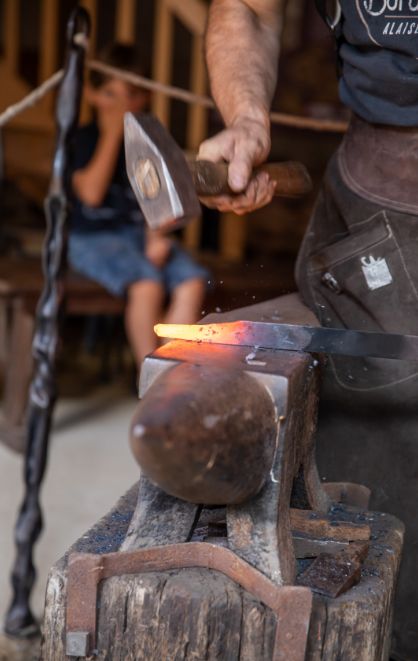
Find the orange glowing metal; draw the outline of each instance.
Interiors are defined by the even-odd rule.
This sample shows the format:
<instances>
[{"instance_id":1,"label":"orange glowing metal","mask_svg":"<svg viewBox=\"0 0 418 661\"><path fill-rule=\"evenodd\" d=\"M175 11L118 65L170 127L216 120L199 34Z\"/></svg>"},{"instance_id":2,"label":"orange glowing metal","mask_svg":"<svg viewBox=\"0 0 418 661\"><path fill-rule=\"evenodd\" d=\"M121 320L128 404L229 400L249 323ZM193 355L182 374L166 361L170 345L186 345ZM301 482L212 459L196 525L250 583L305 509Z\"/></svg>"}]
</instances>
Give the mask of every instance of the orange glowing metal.
<instances>
[{"instance_id":1,"label":"orange glowing metal","mask_svg":"<svg viewBox=\"0 0 418 661\"><path fill-rule=\"evenodd\" d=\"M153 328L158 337L169 339L192 341L196 343L230 345L265 348L299 350L292 347L292 341L282 336L280 342L277 334L281 335L281 329L290 327L274 324L246 321L235 321L222 323L186 325L178 324L158 324Z\"/></svg>"},{"instance_id":2,"label":"orange glowing metal","mask_svg":"<svg viewBox=\"0 0 418 661\"><path fill-rule=\"evenodd\" d=\"M199 325L173 324L158 324L153 328L158 337L169 339L187 340L189 341L222 344L224 339L225 344L252 344L251 332L248 327L248 322L240 321L222 324L218 323L214 324Z\"/></svg>"},{"instance_id":3,"label":"orange glowing metal","mask_svg":"<svg viewBox=\"0 0 418 661\"><path fill-rule=\"evenodd\" d=\"M278 323L250 321L236 321L232 322L197 325L170 325L158 324L155 328L156 334L160 337L206 343L255 347L263 349L325 353L348 356L369 357L418 361L418 336L352 330L337 328L327 328Z\"/></svg>"}]
</instances>

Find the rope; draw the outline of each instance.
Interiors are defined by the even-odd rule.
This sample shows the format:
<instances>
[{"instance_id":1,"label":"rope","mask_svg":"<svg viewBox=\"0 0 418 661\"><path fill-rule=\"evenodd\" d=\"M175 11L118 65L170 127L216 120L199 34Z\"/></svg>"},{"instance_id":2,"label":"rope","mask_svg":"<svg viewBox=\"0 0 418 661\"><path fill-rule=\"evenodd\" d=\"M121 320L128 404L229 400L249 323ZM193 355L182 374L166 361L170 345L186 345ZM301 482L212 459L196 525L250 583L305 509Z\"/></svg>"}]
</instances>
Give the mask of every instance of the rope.
<instances>
[{"instance_id":1,"label":"rope","mask_svg":"<svg viewBox=\"0 0 418 661\"><path fill-rule=\"evenodd\" d=\"M317 119L301 116L292 115L278 112L272 112L270 116L272 124L276 124L289 127L319 132L344 133L348 130L348 122L333 120L329 120Z\"/></svg>"},{"instance_id":2,"label":"rope","mask_svg":"<svg viewBox=\"0 0 418 661\"><path fill-rule=\"evenodd\" d=\"M198 105L210 109L215 108L215 104L209 97L201 95L173 86L161 83L102 63L95 60L87 62L87 67L111 77L115 77L148 90L161 93L186 103ZM270 114L272 123L294 128L316 131L342 133L346 131L348 125L344 122L329 120L316 119L276 112ZM0 128L26 109L34 105L51 90L59 84L63 76L63 70L59 70L20 101L6 108L4 112L0 114Z\"/></svg>"},{"instance_id":3,"label":"rope","mask_svg":"<svg viewBox=\"0 0 418 661\"><path fill-rule=\"evenodd\" d=\"M0 115L0 128L2 127L26 109L34 105L51 90L59 84L65 72L61 69L54 74L21 100L5 109Z\"/></svg>"},{"instance_id":4,"label":"rope","mask_svg":"<svg viewBox=\"0 0 418 661\"><path fill-rule=\"evenodd\" d=\"M116 77L127 82L155 92L159 92L176 99L192 104L200 105L210 109L215 108L214 102L208 97L201 95L176 87L151 80L139 75L110 66L96 60L90 60L86 65L91 69L112 77ZM272 123L295 128L317 131L342 133L347 130L347 123L342 121L326 120L305 117L276 112L272 112L270 116Z\"/></svg>"}]
</instances>

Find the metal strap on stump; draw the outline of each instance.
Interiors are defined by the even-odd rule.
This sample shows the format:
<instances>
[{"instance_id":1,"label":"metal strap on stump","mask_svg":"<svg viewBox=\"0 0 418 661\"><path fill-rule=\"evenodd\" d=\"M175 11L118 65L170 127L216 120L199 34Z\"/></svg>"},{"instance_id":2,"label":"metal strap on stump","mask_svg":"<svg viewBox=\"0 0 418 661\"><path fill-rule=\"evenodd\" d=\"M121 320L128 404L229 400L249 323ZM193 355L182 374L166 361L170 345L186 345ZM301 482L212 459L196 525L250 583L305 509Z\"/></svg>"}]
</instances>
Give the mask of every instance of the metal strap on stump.
<instances>
[{"instance_id":1,"label":"metal strap on stump","mask_svg":"<svg viewBox=\"0 0 418 661\"><path fill-rule=\"evenodd\" d=\"M200 567L219 571L232 580L272 610L277 615L277 623L273 656L271 661L304 661L312 607L312 593L308 588L289 586L277 586L265 576L229 550L209 543L192 542L129 552L119 552L101 555L76 553L69 557L68 572L66 622L66 655L84 657L92 653L96 644L96 607L98 586L101 580L114 576Z\"/></svg>"}]
</instances>

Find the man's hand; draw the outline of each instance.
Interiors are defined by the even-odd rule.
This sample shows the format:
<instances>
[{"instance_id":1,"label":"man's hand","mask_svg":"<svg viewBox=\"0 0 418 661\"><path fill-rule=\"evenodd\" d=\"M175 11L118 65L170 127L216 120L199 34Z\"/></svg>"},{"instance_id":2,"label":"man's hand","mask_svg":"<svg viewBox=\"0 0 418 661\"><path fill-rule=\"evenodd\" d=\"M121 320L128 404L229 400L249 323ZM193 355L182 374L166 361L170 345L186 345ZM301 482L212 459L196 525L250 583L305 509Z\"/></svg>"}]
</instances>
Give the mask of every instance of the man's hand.
<instances>
[{"instance_id":1,"label":"man's hand","mask_svg":"<svg viewBox=\"0 0 418 661\"><path fill-rule=\"evenodd\" d=\"M157 233L155 234L150 231L147 235L145 253L146 257L152 264L158 268L162 268L169 258L172 247L172 241L168 238Z\"/></svg>"},{"instance_id":2,"label":"man's hand","mask_svg":"<svg viewBox=\"0 0 418 661\"><path fill-rule=\"evenodd\" d=\"M123 127L124 115L126 111L124 104L115 102L113 104L103 107L98 114L98 123L101 134L106 136L110 135L117 139L121 140L123 136Z\"/></svg>"},{"instance_id":3,"label":"man's hand","mask_svg":"<svg viewBox=\"0 0 418 661\"><path fill-rule=\"evenodd\" d=\"M217 208L222 211L232 211L237 214L241 215L268 204L274 195L275 184L266 173L260 173L252 178L253 167L265 161L270 149L270 138L268 124L250 118L240 118L230 128L226 129L214 137L202 143L199 153L197 158L216 162L225 161L229 163L228 174L229 186L238 194L231 196L222 196L202 198L203 203L207 206Z\"/></svg>"},{"instance_id":4,"label":"man's hand","mask_svg":"<svg viewBox=\"0 0 418 661\"><path fill-rule=\"evenodd\" d=\"M101 133L106 135L110 135L121 138L123 133L123 124L124 114L130 109L131 99L130 91L128 85L122 81L116 79L112 79L97 89L87 86L86 93L86 98L91 105L96 109L99 128Z\"/></svg>"}]
</instances>

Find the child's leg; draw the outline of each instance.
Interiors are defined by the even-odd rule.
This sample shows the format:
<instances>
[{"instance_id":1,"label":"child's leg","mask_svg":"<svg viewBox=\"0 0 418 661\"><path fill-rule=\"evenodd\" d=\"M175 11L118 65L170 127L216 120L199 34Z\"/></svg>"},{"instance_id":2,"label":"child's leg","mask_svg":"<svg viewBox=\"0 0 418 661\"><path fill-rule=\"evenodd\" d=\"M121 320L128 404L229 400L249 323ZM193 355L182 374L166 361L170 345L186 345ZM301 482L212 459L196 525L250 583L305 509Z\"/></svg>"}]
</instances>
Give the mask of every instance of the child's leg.
<instances>
[{"instance_id":1,"label":"child's leg","mask_svg":"<svg viewBox=\"0 0 418 661\"><path fill-rule=\"evenodd\" d=\"M186 324L195 323L201 316L202 305L205 293L205 286L204 281L200 278L194 278L185 281L176 287L172 294L170 304L165 319L165 323L181 323Z\"/></svg>"},{"instance_id":2,"label":"child's leg","mask_svg":"<svg viewBox=\"0 0 418 661\"><path fill-rule=\"evenodd\" d=\"M125 325L127 336L134 354L136 363L139 369L145 356L155 350L157 346L157 339L153 330L155 324L161 321L163 307L165 296L164 286L160 283L152 280L144 280L133 283L128 289L127 302L125 313Z\"/></svg>"}]
</instances>

